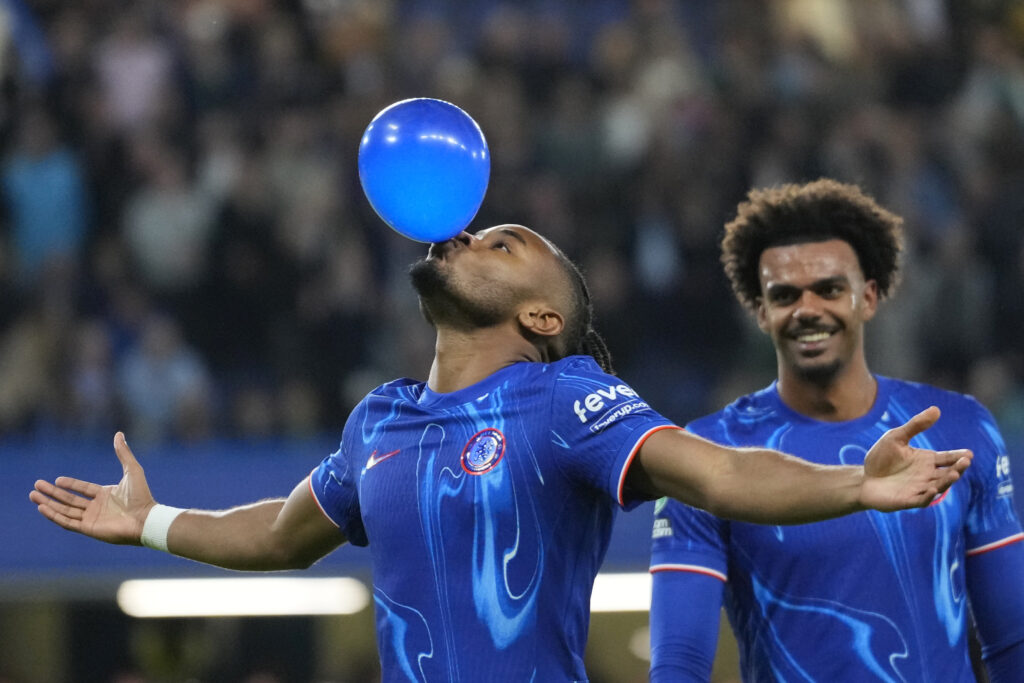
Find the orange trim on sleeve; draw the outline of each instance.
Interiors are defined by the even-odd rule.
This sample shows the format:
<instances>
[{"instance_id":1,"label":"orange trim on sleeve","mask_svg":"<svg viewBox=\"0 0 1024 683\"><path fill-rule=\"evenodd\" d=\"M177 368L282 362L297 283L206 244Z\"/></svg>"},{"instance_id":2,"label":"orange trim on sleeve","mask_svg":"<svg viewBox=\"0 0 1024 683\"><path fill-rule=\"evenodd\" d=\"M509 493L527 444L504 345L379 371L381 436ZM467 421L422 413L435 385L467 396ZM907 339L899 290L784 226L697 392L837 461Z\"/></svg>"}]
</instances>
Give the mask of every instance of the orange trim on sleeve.
<instances>
[{"instance_id":1,"label":"orange trim on sleeve","mask_svg":"<svg viewBox=\"0 0 1024 683\"><path fill-rule=\"evenodd\" d=\"M318 508L324 516L331 524L340 529L339 525L329 516L321 504L313 488L313 478L312 473L307 477L309 492L315 503Z\"/></svg>"},{"instance_id":2,"label":"orange trim on sleeve","mask_svg":"<svg viewBox=\"0 0 1024 683\"><path fill-rule=\"evenodd\" d=\"M660 425L650 429L639 438L633 447L621 470L617 490L617 499L620 506L624 506L625 502L623 496L625 481L628 470L643 444L652 434L665 429L675 429L682 430L682 427L675 425Z\"/></svg>"}]
</instances>

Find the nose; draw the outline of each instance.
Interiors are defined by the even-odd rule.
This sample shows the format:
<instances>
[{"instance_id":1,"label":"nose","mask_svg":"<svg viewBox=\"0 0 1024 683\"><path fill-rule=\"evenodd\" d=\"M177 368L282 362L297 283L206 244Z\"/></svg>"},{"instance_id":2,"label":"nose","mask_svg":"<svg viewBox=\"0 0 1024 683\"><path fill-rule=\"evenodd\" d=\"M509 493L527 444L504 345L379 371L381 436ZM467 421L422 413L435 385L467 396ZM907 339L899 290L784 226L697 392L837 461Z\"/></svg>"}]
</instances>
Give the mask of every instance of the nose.
<instances>
[{"instance_id":1,"label":"nose","mask_svg":"<svg viewBox=\"0 0 1024 683\"><path fill-rule=\"evenodd\" d=\"M471 234L465 231L462 231L450 239L459 247L464 247L473 250L482 245L482 237L477 235Z\"/></svg>"},{"instance_id":2,"label":"nose","mask_svg":"<svg viewBox=\"0 0 1024 683\"><path fill-rule=\"evenodd\" d=\"M468 246L474 237L464 230L453 237L451 239L456 241L466 246Z\"/></svg>"},{"instance_id":3,"label":"nose","mask_svg":"<svg viewBox=\"0 0 1024 683\"><path fill-rule=\"evenodd\" d=\"M793 313L793 317L799 320L814 320L822 317L821 300L814 292L804 290L801 294L797 302Z\"/></svg>"},{"instance_id":4,"label":"nose","mask_svg":"<svg viewBox=\"0 0 1024 683\"><path fill-rule=\"evenodd\" d=\"M446 244L450 242L455 242L457 245L468 246L474 238L474 237L465 231L461 231L454 236L435 244Z\"/></svg>"}]
</instances>

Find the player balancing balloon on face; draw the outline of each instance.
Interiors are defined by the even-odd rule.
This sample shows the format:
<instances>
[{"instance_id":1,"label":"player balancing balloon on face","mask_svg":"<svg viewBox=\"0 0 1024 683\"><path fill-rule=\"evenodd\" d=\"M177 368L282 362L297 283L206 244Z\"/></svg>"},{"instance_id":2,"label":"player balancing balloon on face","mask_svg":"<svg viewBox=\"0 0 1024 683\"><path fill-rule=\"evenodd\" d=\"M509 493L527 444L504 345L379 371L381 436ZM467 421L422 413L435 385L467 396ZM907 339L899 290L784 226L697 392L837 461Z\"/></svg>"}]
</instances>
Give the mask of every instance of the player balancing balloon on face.
<instances>
[{"instance_id":1,"label":"player balancing balloon on face","mask_svg":"<svg viewBox=\"0 0 1024 683\"><path fill-rule=\"evenodd\" d=\"M338 450L328 456L286 496L214 513L155 504L140 466L119 432L113 446L125 472L120 484L103 486L66 477L37 482L29 497L43 515L62 527L109 542L144 545L230 569L273 570L307 567L345 542L369 548L373 573L378 647L384 681L585 681L584 657L592 585L604 555L616 512L666 494L729 518L783 524L822 519L869 508L892 510L926 505L955 482L972 460L969 450L935 451L911 447L908 441L938 420L938 409L929 408L878 438L862 466L821 467L776 451L727 449L685 432L651 408L624 381L611 374L610 359L592 324L589 296L582 275L552 243L523 225L502 225L432 244L410 273L424 314L436 330L436 351L426 382L402 378L373 389L348 416Z\"/></svg>"}]
</instances>

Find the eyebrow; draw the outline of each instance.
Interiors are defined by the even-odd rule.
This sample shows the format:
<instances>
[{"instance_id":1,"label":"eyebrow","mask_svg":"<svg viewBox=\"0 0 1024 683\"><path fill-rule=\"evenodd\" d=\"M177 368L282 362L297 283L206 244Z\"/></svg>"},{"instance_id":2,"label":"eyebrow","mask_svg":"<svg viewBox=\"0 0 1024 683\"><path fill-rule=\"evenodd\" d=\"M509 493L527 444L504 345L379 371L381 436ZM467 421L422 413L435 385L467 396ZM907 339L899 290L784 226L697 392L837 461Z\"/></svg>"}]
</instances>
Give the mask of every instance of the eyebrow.
<instances>
[{"instance_id":1,"label":"eyebrow","mask_svg":"<svg viewBox=\"0 0 1024 683\"><path fill-rule=\"evenodd\" d=\"M501 228L499 232L515 239L522 243L524 246L528 245L526 241L520 234L513 230L506 228Z\"/></svg>"},{"instance_id":2,"label":"eyebrow","mask_svg":"<svg viewBox=\"0 0 1024 683\"><path fill-rule=\"evenodd\" d=\"M807 289L817 289L831 285L843 285L848 284L849 280L846 276L839 275L818 280L811 283L805 287L802 287L788 283L772 283L767 286L766 292L783 292L793 290L801 291Z\"/></svg>"}]
</instances>

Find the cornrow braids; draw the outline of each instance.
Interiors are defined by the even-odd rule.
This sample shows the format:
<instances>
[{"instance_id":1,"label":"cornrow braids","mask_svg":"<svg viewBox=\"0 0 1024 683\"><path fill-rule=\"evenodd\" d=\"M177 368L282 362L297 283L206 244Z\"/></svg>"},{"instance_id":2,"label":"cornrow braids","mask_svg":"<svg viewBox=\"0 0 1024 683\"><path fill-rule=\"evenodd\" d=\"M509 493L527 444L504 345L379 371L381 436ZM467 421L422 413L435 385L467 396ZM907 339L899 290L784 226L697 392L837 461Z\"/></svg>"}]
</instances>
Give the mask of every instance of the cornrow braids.
<instances>
[{"instance_id":1,"label":"cornrow braids","mask_svg":"<svg viewBox=\"0 0 1024 683\"><path fill-rule=\"evenodd\" d=\"M556 250L571 285L571 309L566 322L565 343L566 355L588 355L594 358L600 368L607 373L614 375L611 355L603 338L593 327L594 312L589 290L582 272L579 267L560 250Z\"/></svg>"},{"instance_id":2,"label":"cornrow braids","mask_svg":"<svg viewBox=\"0 0 1024 683\"><path fill-rule=\"evenodd\" d=\"M611 355L603 338L592 326L584 335L580 345L580 350L583 354L588 355L594 358L600 368L609 374L614 375L615 373L612 363Z\"/></svg>"}]
</instances>

